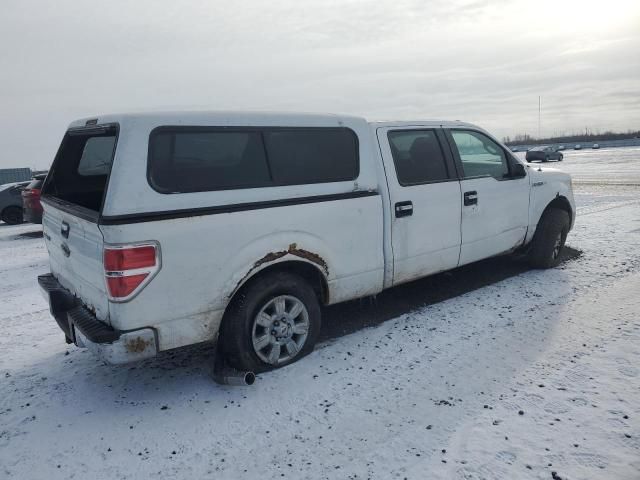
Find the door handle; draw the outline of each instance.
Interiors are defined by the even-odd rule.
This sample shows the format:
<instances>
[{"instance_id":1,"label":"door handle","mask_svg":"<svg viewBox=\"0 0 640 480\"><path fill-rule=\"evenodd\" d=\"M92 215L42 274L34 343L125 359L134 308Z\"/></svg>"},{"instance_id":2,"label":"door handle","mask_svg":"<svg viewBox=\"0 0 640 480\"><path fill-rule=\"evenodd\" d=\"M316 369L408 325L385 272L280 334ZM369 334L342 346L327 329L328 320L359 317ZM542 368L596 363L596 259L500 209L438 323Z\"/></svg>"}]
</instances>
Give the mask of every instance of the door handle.
<instances>
[{"instance_id":1,"label":"door handle","mask_svg":"<svg viewBox=\"0 0 640 480\"><path fill-rule=\"evenodd\" d=\"M476 205L478 202L478 196L477 191L469 191L464 193L464 204L465 206Z\"/></svg>"},{"instance_id":2,"label":"door handle","mask_svg":"<svg viewBox=\"0 0 640 480\"><path fill-rule=\"evenodd\" d=\"M67 244L63 243L60 246L65 256L65 257L69 257L71 253L71 252Z\"/></svg>"},{"instance_id":3,"label":"door handle","mask_svg":"<svg viewBox=\"0 0 640 480\"><path fill-rule=\"evenodd\" d=\"M411 201L405 201L401 202L397 202L395 205L395 214L397 218L408 216L411 216L413 212L413 206Z\"/></svg>"}]
</instances>

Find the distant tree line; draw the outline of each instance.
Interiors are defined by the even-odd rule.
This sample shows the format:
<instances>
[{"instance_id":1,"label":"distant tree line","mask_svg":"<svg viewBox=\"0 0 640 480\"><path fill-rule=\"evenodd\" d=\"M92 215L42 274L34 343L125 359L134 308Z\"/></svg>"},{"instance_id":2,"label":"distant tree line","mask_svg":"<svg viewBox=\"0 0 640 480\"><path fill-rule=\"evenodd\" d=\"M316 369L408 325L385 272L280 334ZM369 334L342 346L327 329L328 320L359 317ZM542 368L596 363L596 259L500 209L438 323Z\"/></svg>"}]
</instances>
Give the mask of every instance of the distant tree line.
<instances>
[{"instance_id":1,"label":"distant tree line","mask_svg":"<svg viewBox=\"0 0 640 480\"><path fill-rule=\"evenodd\" d=\"M536 138L528 134L519 134L512 137L507 136L503 138L503 142L507 145L537 144L558 143L567 143L582 142L587 143L596 141L615 140L622 140L627 139L640 138L640 130L634 131L629 130L625 133L614 132L610 131L595 133L586 128L584 133L575 133L567 135L562 135L544 138Z\"/></svg>"}]
</instances>

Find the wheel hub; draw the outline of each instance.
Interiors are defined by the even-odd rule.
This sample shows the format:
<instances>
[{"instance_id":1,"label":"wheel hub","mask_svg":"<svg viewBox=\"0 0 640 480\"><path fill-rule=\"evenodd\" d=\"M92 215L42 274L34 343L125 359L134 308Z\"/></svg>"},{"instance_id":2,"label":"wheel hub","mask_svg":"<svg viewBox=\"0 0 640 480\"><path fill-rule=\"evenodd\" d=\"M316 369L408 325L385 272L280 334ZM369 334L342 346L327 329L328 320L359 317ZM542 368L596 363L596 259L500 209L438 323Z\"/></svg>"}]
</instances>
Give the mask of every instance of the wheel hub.
<instances>
[{"instance_id":1,"label":"wheel hub","mask_svg":"<svg viewBox=\"0 0 640 480\"><path fill-rule=\"evenodd\" d=\"M268 300L255 316L252 332L252 342L254 350L258 357L267 364L277 365L286 362L297 356L304 346L307 338L310 325L308 312L303 302L291 295L282 295Z\"/></svg>"},{"instance_id":2,"label":"wheel hub","mask_svg":"<svg viewBox=\"0 0 640 480\"><path fill-rule=\"evenodd\" d=\"M291 338L293 329L291 320L290 320L283 316L280 320L274 320L272 324L271 334L281 343L284 343Z\"/></svg>"}]
</instances>

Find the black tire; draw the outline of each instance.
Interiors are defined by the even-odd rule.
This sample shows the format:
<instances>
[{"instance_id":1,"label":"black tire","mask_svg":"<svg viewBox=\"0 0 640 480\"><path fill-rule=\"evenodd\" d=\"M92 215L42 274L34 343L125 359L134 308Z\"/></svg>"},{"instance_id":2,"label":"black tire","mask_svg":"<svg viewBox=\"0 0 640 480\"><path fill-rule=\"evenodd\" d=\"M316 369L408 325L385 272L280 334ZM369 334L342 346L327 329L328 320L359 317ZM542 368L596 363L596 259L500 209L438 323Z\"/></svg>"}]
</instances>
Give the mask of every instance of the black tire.
<instances>
[{"instance_id":1,"label":"black tire","mask_svg":"<svg viewBox=\"0 0 640 480\"><path fill-rule=\"evenodd\" d=\"M558 161L563 161L563 156L561 153L558 158Z\"/></svg>"},{"instance_id":2,"label":"black tire","mask_svg":"<svg viewBox=\"0 0 640 480\"><path fill-rule=\"evenodd\" d=\"M543 162L547 162L549 161L549 157L547 156L545 156L543 160Z\"/></svg>"},{"instance_id":3,"label":"black tire","mask_svg":"<svg viewBox=\"0 0 640 480\"><path fill-rule=\"evenodd\" d=\"M262 372L282 367L294 362L308 354L312 351L319 335L321 323L321 312L319 302L315 292L305 279L298 275L284 272L274 272L250 281L234 298L226 314L220 331L219 346L222 350L228 364L237 369L245 371ZM261 359L253 344L254 326L257 317L264 307L276 298L283 296L298 300L304 305L308 318L308 328L306 338L296 354L290 358L276 364L268 363ZM275 339L280 337L266 333ZM256 324L255 328L266 328ZM289 349L281 351L286 353ZM285 349L284 344L280 349Z\"/></svg>"},{"instance_id":4,"label":"black tire","mask_svg":"<svg viewBox=\"0 0 640 480\"><path fill-rule=\"evenodd\" d=\"M23 213L22 209L16 206L10 206L5 208L2 212L2 216L1 217L4 222L10 225L15 225L23 223Z\"/></svg>"},{"instance_id":5,"label":"black tire","mask_svg":"<svg viewBox=\"0 0 640 480\"><path fill-rule=\"evenodd\" d=\"M569 215L566 211L554 208L547 211L543 216L539 223L533 238L529 255L529 263L534 268L546 269L554 267L558 265L570 226L570 219Z\"/></svg>"}]
</instances>

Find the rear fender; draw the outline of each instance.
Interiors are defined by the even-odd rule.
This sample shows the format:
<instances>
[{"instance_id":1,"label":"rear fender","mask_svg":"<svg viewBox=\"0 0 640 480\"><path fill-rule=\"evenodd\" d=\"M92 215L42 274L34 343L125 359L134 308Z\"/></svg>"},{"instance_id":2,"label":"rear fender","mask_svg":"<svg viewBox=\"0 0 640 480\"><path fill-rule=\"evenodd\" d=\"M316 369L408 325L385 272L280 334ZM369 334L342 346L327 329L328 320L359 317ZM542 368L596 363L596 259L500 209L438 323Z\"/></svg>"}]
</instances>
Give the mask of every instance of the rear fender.
<instances>
[{"instance_id":1,"label":"rear fender","mask_svg":"<svg viewBox=\"0 0 640 480\"><path fill-rule=\"evenodd\" d=\"M304 232L294 231L284 231L258 238L245 246L220 269L224 272L234 272L225 284L225 297L230 300L240 288L251 278L264 269L277 264L294 260L311 264L321 272L327 282L335 276L330 260L332 256L328 247L320 238Z\"/></svg>"}]
</instances>

